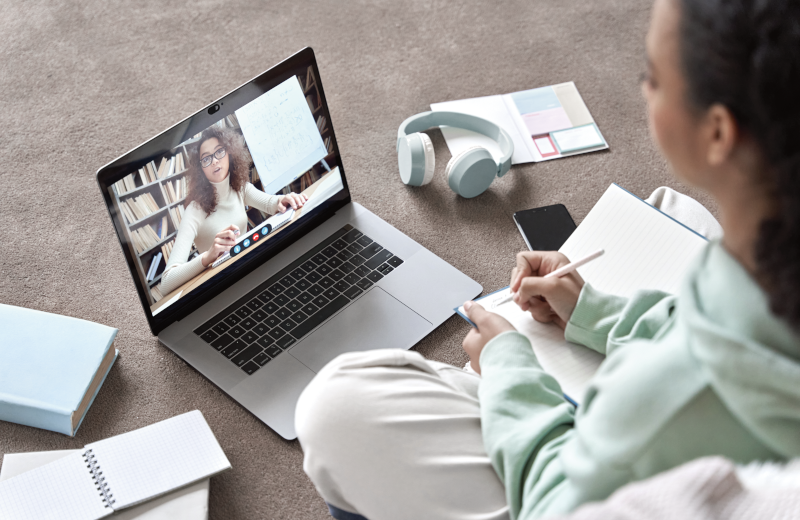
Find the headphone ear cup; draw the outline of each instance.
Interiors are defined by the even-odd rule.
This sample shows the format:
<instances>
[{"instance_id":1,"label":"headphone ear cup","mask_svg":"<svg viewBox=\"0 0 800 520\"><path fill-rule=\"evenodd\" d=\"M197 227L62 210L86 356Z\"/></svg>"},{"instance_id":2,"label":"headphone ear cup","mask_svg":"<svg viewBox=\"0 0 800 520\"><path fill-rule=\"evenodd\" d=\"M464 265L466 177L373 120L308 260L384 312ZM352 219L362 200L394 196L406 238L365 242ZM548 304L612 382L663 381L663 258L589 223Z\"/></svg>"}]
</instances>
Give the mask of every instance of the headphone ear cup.
<instances>
[{"instance_id":1,"label":"headphone ear cup","mask_svg":"<svg viewBox=\"0 0 800 520\"><path fill-rule=\"evenodd\" d=\"M433 174L434 159L433 146L429 138L426 134L418 133L413 133L398 141L398 165L402 183L413 186L420 186L429 182Z\"/></svg>"},{"instance_id":2,"label":"headphone ear cup","mask_svg":"<svg viewBox=\"0 0 800 520\"><path fill-rule=\"evenodd\" d=\"M422 185L428 185L433 179L435 167L435 154L433 145L429 135L422 133L418 133L423 145L425 163L424 164L424 172Z\"/></svg>"},{"instance_id":3,"label":"headphone ear cup","mask_svg":"<svg viewBox=\"0 0 800 520\"><path fill-rule=\"evenodd\" d=\"M465 155L474 150L484 149L479 146L471 146L466 149L451 157L446 166L445 171L445 175L449 182L453 167L456 163L458 161L464 157Z\"/></svg>"},{"instance_id":4,"label":"headphone ear cup","mask_svg":"<svg viewBox=\"0 0 800 520\"><path fill-rule=\"evenodd\" d=\"M455 192L465 198L472 198L486 191L496 176L498 169L498 165L488 150L479 146L472 146L451 158L445 170L449 186Z\"/></svg>"}]
</instances>

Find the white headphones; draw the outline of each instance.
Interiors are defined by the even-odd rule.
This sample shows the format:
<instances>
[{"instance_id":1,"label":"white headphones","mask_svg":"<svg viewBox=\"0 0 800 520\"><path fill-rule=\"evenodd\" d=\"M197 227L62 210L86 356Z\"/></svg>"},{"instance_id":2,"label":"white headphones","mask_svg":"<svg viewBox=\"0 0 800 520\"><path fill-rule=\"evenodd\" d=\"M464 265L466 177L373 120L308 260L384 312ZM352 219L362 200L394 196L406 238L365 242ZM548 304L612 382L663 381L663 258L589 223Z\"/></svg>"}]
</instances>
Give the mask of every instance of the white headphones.
<instances>
[{"instance_id":1,"label":"white headphones","mask_svg":"<svg viewBox=\"0 0 800 520\"><path fill-rule=\"evenodd\" d=\"M471 115L454 112L437 112L420 113L405 120L399 127L397 143L398 163L401 179L406 185L419 186L432 182L435 165L434 148L429 136L420 132L435 126L445 125L469 130L482 134L498 142L503 154L500 163L496 162L488 150L479 146L470 147L451 158L445 171L450 189L465 198L472 198L484 192L490 185L496 176L501 177L509 171L514 147L512 139L506 131L490 121Z\"/></svg>"}]
</instances>

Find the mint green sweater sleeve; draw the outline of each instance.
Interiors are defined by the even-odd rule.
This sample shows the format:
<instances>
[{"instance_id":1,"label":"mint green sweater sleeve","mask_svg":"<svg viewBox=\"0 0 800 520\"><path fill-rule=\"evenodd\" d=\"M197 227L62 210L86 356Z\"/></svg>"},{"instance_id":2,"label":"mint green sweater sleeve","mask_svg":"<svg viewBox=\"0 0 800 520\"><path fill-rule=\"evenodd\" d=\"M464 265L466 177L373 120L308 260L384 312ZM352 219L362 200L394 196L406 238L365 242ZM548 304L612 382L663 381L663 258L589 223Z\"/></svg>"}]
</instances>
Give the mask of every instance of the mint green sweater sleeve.
<instances>
[{"instance_id":1,"label":"mint green sweater sleeve","mask_svg":"<svg viewBox=\"0 0 800 520\"><path fill-rule=\"evenodd\" d=\"M571 429L574 421L574 407L564 399L560 386L553 377L542 369L527 338L518 332L506 332L492 339L484 348L480 357L482 380L479 389L479 399L481 403L482 431L485 447L494 467L504 484L512 518L517 518L523 507L523 500L531 500L531 493L523 490L535 485L547 468L542 459L550 460L554 451L547 446L557 444L560 436ZM543 487L537 486L536 493Z\"/></svg>"},{"instance_id":2,"label":"mint green sweater sleeve","mask_svg":"<svg viewBox=\"0 0 800 520\"><path fill-rule=\"evenodd\" d=\"M559 383L541 367L527 338L518 332L505 332L487 343L480 357L482 379L479 391L484 445L497 472L504 484L512 518L535 516L544 511L569 509L582 501L579 486L568 480L561 467L559 457L561 447L572 436L575 410L564 398ZM586 283L566 331L567 339L603 353L609 353L632 339L653 337L669 320L674 308L674 298L659 291L640 291L629 299L601 293Z\"/></svg>"},{"instance_id":3,"label":"mint green sweater sleeve","mask_svg":"<svg viewBox=\"0 0 800 520\"><path fill-rule=\"evenodd\" d=\"M669 320L675 309L675 296L657 290L639 290L631 298L602 293L586 282L581 292L576 306L565 330L565 337L568 341L586 346L602 354L610 355L613 350L624 345L632 339L652 339Z\"/></svg>"}]
</instances>

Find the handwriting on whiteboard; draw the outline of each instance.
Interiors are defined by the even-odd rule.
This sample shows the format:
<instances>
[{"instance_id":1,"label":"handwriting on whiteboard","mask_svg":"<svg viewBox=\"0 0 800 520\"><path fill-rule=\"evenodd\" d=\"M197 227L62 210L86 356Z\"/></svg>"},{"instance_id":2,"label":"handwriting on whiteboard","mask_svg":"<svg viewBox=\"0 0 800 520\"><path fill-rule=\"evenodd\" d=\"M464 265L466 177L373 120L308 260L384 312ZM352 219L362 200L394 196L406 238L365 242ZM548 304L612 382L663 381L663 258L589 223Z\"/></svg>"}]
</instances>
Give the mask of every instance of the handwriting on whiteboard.
<instances>
[{"instance_id":1,"label":"handwriting on whiteboard","mask_svg":"<svg viewBox=\"0 0 800 520\"><path fill-rule=\"evenodd\" d=\"M278 189L325 157L326 151L323 141L297 79L293 76L235 112L257 169L268 193L272 189L266 187L281 183Z\"/></svg>"}]
</instances>

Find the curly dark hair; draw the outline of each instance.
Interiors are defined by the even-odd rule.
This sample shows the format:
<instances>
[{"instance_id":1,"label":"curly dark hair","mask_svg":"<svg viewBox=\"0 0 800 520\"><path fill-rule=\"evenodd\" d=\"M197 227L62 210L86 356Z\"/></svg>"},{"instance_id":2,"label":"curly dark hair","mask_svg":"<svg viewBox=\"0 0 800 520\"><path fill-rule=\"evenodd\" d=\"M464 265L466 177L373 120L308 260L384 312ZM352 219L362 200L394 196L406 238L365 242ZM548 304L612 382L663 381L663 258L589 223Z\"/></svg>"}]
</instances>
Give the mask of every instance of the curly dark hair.
<instances>
[{"instance_id":1,"label":"curly dark hair","mask_svg":"<svg viewBox=\"0 0 800 520\"><path fill-rule=\"evenodd\" d=\"M687 79L689 101L697 108L704 109L718 103L727 107L745 133L757 143L768 166L758 181L765 182L774 196L776 214L762 222L756 246L757 277L767 292L772 312L786 320L796 330L800 330L800 86L800 2L793 0L680 0L680 50L682 65Z\"/></svg>"},{"instance_id":2,"label":"curly dark hair","mask_svg":"<svg viewBox=\"0 0 800 520\"><path fill-rule=\"evenodd\" d=\"M229 168L230 188L243 197L245 186L249 180L251 159L250 155L245 146L243 136L228 128L222 129L216 126L212 126L203 131L200 138L189 151L188 167L191 171L187 174L188 180L188 186L185 207L189 206L192 202L196 203L208 216L215 210L218 202L215 190L206 177L200 164L200 148L203 142L215 137L226 150L226 154L229 159Z\"/></svg>"}]
</instances>

